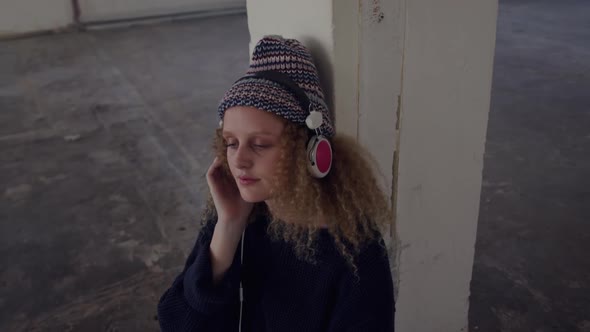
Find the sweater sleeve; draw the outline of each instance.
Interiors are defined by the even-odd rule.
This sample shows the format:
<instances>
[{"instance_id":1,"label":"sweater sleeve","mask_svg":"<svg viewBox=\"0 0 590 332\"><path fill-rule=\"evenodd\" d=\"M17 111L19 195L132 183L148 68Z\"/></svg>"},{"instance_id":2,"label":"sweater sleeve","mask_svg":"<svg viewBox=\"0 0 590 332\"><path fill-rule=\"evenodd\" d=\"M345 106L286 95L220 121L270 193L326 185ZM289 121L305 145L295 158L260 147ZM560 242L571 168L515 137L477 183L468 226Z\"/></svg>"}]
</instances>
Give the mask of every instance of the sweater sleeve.
<instances>
[{"instance_id":1,"label":"sweater sleeve","mask_svg":"<svg viewBox=\"0 0 590 332\"><path fill-rule=\"evenodd\" d=\"M395 307L394 299L393 284L388 257L382 241L368 245L357 257L356 264L358 271L356 276L349 267L348 272L344 274L338 286L338 293L336 302L330 322L328 331L332 332L341 331L351 332L374 331L393 332Z\"/></svg>"},{"instance_id":2,"label":"sweater sleeve","mask_svg":"<svg viewBox=\"0 0 590 332\"><path fill-rule=\"evenodd\" d=\"M158 318L160 326L162 332L199 331L232 331L237 328L239 316L239 253L237 252L229 269L218 284L213 285L212 270L209 248L214 228L215 222L210 221L201 229L195 245L185 264L183 271L177 276L172 285L161 297L158 306Z\"/></svg>"}]
</instances>

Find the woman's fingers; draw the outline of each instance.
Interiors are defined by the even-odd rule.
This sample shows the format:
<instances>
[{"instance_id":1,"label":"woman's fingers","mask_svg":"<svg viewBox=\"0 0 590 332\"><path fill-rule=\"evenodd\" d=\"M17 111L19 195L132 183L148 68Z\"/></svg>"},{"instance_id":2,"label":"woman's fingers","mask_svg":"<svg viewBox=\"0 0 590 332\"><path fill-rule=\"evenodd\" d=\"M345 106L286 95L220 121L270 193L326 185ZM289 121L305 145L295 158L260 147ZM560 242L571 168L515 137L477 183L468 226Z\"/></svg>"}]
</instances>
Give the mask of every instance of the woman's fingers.
<instances>
[{"instance_id":1,"label":"woman's fingers","mask_svg":"<svg viewBox=\"0 0 590 332\"><path fill-rule=\"evenodd\" d=\"M213 162L210 166L207 172L207 180L208 184L210 187L216 184L214 183L219 180L219 174L220 169L222 166L221 162L218 157L216 157Z\"/></svg>"},{"instance_id":2,"label":"woman's fingers","mask_svg":"<svg viewBox=\"0 0 590 332\"><path fill-rule=\"evenodd\" d=\"M218 157L215 157L214 161L212 163L209 168L207 172L207 176L209 177L212 176L215 171L221 166L221 162Z\"/></svg>"},{"instance_id":3,"label":"woman's fingers","mask_svg":"<svg viewBox=\"0 0 590 332\"><path fill-rule=\"evenodd\" d=\"M216 157L210 166L207 172L207 180L216 210L219 218L230 220L238 220L242 221L246 220L252 209L253 204L247 203L243 200L232 176L224 171L222 161Z\"/></svg>"},{"instance_id":4,"label":"woman's fingers","mask_svg":"<svg viewBox=\"0 0 590 332\"><path fill-rule=\"evenodd\" d=\"M228 177L223 169L222 161L218 158L215 158L209 169L207 173L207 180L210 190L212 194L216 200L223 199L230 199L234 197L229 197L237 193L237 188L231 177Z\"/></svg>"}]
</instances>

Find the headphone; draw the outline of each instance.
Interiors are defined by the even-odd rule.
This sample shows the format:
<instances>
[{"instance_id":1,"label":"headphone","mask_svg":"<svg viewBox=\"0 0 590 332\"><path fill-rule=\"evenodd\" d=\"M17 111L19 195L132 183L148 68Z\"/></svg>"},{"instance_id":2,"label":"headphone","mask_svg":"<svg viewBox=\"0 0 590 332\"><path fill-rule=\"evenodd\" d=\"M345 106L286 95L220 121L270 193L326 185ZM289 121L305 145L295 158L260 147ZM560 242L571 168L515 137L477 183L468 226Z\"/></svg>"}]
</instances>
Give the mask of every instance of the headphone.
<instances>
[{"instance_id":1,"label":"headphone","mask_svg":"<svg viewBox=\"0 0 590 332\"><path fill-rule=\"evenodd\" d=\"M295 82L287 75L281 72L275 71L260 71L248 75L239 79L236 83L242 80L253 78L262 78L277 83L281 85L291 92L299 103L303 110L308 110L309 114L305 120L307 128L312 132L310 139L308 140L306 152L307 158L307 167L312 176L316 178L324 178L329 172L332 165L332 149L329 140L319 132L319 127L323 124L322 112L312 110L312 104L306 92Z\"/></svg>"}]
</instances>

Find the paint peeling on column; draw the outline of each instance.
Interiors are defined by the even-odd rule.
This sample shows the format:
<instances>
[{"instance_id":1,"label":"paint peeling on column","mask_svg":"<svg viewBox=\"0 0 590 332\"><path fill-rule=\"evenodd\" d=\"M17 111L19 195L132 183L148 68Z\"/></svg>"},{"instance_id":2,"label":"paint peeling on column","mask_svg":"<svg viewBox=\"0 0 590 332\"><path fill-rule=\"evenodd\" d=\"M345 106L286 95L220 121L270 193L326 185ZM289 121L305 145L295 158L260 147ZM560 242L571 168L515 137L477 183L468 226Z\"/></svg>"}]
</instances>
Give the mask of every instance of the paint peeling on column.
<instances>
[{"instance_id":1,"label":"paint peeling on column","mask_svg":"<svg viewBox=\"0 0 590 332\"><path fill-rule=\"evenodd\" d=\"M401 253L404 248L402 247L400 238L397 233L397 193L398 179L397 174L399 154L397 147L393 154L392 171L392 184L391 203L393 219L390 228L390 237L393 243L391 256L393 259L392 270L392 274L394 277L394 288L395 300L397 301L398 292L400 283L400 267Z\"/></svg>"},{"instance_id":2,"label":"paint peeling on column","mask_svg":"<svg viewBox=\"0 0 590 332\"><path fill-rule=\"evenodd\" d=\"M396 146L394 152L394 159L392 165L392 210L394 214L394 218L397 219L397 205L398 181L399 159L401 135L402 107L402 98L404 90L405 48L407 26L406 11L406 0L400 0L400 11L405 14L402 17L403 21L401 25L402 52L401 61L400 88L400 93L397 97L396 122ZM396 302L397 302L401 280L400 276L401 266L401 254L403 250L409 248L409 244L402 246L402 241L397 235L397 227L394 234L395 236L395 243L396 249L394 259L395 268L394 291Z\"/></svg>"},{"instance_id":3,"label":"paint peeling on column","mask_svg":"<svg viewBox=\"0 0 590 332\"><path fill-rule=\"evenodd\" d=\"M396 122L395 129L398 130L400 129L400 122L401 104L401 95L398 95L397 98L396 119Z\"/></svg>"},{"instance_id":4,"label":"paint peeling on column","mask_svg":"<svg viewBox=\"0 0 590 332\"><path fill-rule=\"evenodd\" d=\"M361 105L360 106L361 70L361 54L362 56L361 47L357 47L356 80L356 109L357 113L356 124L356 140L358 141L360 138L360 121L361 113L360 109ZM362 30L363 26L362 3L363 0L358 0L357 13L358 34L359 42L359 46L362 45Z\"/></svg>"},{"instance_id":5,"label":"paint peeling on column","mask_svg":"<svg viewBox=\"0 0 590 332\"><path fill-rule=\"evenodd\" d=\"M398 183L399 157L401 142L402 100L404 89L405 48L407 25L406 15L401 16L403 20L402 25L401 37L402 41L401 71L400 78L400 93L397 97L396 122L395 126L396 130L396 146L394 152L394 159L392 165L392 209L394 214L394 218L397 218L397 203ZM401 252L410 245L402 246L401 239L397 238L396 239L397 250L395 259L396 267L398 273L395 282L396 295L400 285L399 274L400 268L399 266L401 258ZM402 0L400 3L400 11L405 14L406 6L406 1ZM397 232L395 234L397 237Z\"/></svg>"},{"instance_id":6,"label":"paint peeling on column","mask_svg":"<svg viewBox=\"0 0 590 332\"><path fill-rule=\"evenodd\" d=\"M376 23L381 23L385 17L380 4L380 0L373 0L372 3L372 9L371 20Z\"/></svg>"}]
</instances>

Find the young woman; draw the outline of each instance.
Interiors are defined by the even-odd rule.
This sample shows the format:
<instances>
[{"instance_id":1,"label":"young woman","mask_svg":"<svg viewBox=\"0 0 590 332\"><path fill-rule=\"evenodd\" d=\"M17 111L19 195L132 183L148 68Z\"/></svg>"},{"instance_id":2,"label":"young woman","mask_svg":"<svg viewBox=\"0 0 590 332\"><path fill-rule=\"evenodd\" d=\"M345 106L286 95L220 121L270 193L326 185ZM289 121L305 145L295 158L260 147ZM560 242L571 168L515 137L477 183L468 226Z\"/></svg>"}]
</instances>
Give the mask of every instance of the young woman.
<instances>
[{"instance_id":1,"label":"young woman","mask_svg":"<svg viewBox=\"0 0 590 332\"><path fill-rule=\"evenodd\" d=\"M219 106L220 128L216 131L215 150L217 155L207 173L210 197L199 236L182 272L159 300L158 315L162 331L307 331L394 331L394 302L393 285L387 254L379 229L392 219L386 196L380 191L367 152L352 139L335 134L321 88L316 68L308 50L297 40L268 35L256 44L248 72L229 89Z\"/></svg>"}]
</instances>

